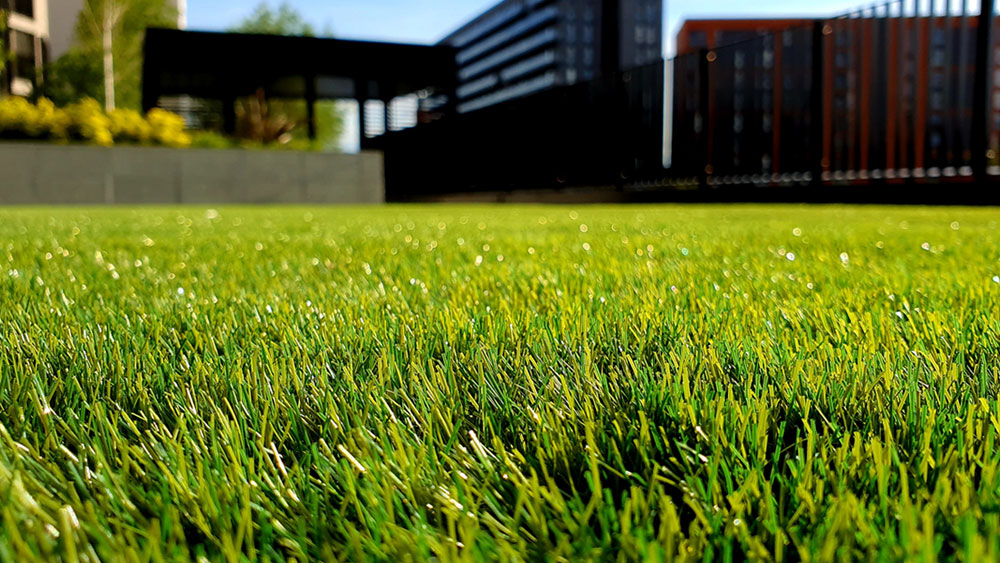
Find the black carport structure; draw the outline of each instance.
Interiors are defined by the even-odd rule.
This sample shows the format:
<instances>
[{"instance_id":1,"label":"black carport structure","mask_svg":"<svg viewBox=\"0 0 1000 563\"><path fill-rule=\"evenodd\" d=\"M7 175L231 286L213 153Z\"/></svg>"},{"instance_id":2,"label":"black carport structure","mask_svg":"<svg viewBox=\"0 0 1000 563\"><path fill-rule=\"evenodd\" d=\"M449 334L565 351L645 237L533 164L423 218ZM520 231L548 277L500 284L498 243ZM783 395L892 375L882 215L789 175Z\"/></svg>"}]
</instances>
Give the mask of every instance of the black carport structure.
<instances>
[{"instance_id":1,"label":"black carport structure","mask_svg":"<svg viewBox=\"0 0 1000 563\"><path fill-rule=\"evenodd\" d=\"M143 110L147 111L161 104L161 98L186 96L220 103L224 131L231 132L235 129L235 103L238 98L250 96L262 89L267 97L305 100L308 109L310 138L316 135L315 101L327 99L355 99L361 108L361 136L364 141L365 101L380 100L385 104L385 131L389 131L389 102L396 97L420 92L446 96L453 104L456 75L454 50L450 47L237 33L198 32L149 28L145 37L143 75Z\"/></svg>"}]
</instances>

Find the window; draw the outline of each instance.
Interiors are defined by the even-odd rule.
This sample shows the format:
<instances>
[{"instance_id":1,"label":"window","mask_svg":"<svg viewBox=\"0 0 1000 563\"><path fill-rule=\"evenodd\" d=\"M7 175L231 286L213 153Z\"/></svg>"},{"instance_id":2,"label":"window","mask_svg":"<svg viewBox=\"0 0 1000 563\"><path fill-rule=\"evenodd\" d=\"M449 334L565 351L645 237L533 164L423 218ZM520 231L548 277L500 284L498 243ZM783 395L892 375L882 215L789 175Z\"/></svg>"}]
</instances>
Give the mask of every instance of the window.
<instances>
[{"instance_id":1,"label":"window","mask_svg":"<svg viewBox=\"0 0 1000 563\"><path fill-rule=\"evenodd\" d=\"M13 12L21 14L30 17L34 17L34 11L33 0L13 0Z\"/></svg>"},{"instance_id":2,"label":"window","mask_svg":"<svg viewBox=\"0 0 1000 563\"><path fill-rule=\"evenodd\" d=\"M35 52L35 40L33 36L18 30L14 30L11 34L11 52L14 58L13 65L13 75L22 78L34 78L36 57Z\"/></svg>"},{"instance_id":3,"label":"window","mask_svg":"<svg viewBox=\"0 0 1000 563\"><path fill-rule=\"evenodd\" d=\"M931 57L931 66L944 66L945 62L945 50L940 47L936 47L932 50Z\"/></svg>"},{"instance_id":4,"label":"window","mask_svg":"<svg viewBox=\"0 0 1000 563\"><path fill-rule=\"evenodd\" d=\"M34 17L34 11L33 0L14 0L11 2L13 5L13 11L28 17Z\"/></svg>"},{"instance_id":5,"label":"window","mask_svg":"<svg viewBox=\"0 0 1000 563\"><path fill-rule=\"evenodd\" d=\"M462 104L458 105L457 110L461 113L465 113L500 103L512 99L524 96L555 85L556 81L556 76L554 72L549 72L538 77L522 82L516 84Z\"/></svg>"},{"instance_id":6,"label":"window","mask_svg":"<svg viewBox=\"0 0 1000 563\"><path fill-rule=\"evenodd\" d=\"M384 102L377 100L366 100L364 103L364 122L362 126L365 136L371 138L379 136L385 133L386 117L386 108Z\"/></svg>"},{"instance_id":7,"label":"window","mask_svg":"<svg viewBox=\"0 0 1000 563\"><path fill-rule=\"evenodd\" d=\"M553 65L556 61L555 50L549 50L537 55L523 60L501 71L501 76L505 83L538 70Z\"/></svg>"},{"instance_id":8,"label":"window","mask_svg":"<svg viewBox=\"0 0 1000 563\"><path fill-rule=\"evenodd\" d=\"M689 41L690 47L695 48L706 48L708 43L708 39L706 31L692 31L689 35Z\"/></svg>"},{"instance_id":9,"label":"window","mask_svg":"<svg viewBox=\"0 0 1000 563\"><path fill-rule=\"evenodd\" d=\"M546 29L482 59L460 70L459 77L462 81L468 80L485 72L490 69L526 54L556 40L556 32L554 28L546 28Z\"/></svg>"},{"instance_id":10,"label":"window","mask_svg":"<svg viewBox=\"0 0 1000 563\"><path fill-rule=\"evenodd\" d=\"M464 47L476 39L496 29L515 18L522 12L523 8L519 5L516 5L504 8L488 16L478 23L472 25L462 32L454 37L451 42L455 47Z\"/></svg>"},{"instance_id":11,"label":"window","mask_svg":"<svg viewBox=\"0 0 1000 563\"><path fill-rule=\"evenodd\" d=\"M498 79L495 74L491 74L463 85L457 88L456 93L459 98L466 98L490 88L498 84Z\"/></svg>"},{"instance_id":12,"label":"window","mask_svg":"<svg viewBox=\"0 0 1000 563\"><path fill-rule=\"evenodd\" d=\"M470 46L457 54L456 59L458 63L462 64L525 33L556 18L558 13L555 7L548 7L533 14L503 30L496 33Z\"/></svg>"},{"instance_id":13,"label":"window","mask_svg":"<svg viewBox=\"0 0 1000 563\"><path fill-rule=\"evenodd\" d=\"M394 98L389 104L390 130L395 131L414 127L417 123L418 99L416 95L411 94Z\"/></svg>"}]
</instances>

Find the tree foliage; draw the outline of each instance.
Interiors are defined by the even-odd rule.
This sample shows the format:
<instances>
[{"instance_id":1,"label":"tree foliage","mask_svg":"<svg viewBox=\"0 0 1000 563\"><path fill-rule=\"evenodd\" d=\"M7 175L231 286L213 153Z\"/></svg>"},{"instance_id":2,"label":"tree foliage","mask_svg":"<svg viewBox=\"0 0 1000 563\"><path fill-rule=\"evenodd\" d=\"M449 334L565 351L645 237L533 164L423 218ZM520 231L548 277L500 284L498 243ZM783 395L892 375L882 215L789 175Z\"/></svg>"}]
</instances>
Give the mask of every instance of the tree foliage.
<instances>
[{"instance_id":1,"label":"tree foliage","mask_svg":"<svg viewBox=\"0 0 1000 563\"><path fill-rule=\"evenodd\" d=\"M294 36L305 36L310 37L316 35L315 30L291 5L285 2L276 8L272 8L267 2L260 2L252 13L230 29L231 32Z\"/></svg>"},{"instance_id":2,"label":"tree foliage","mask_svg":"<svg viewBox=\"0 0 1000 563\"><path fill-rule=\"evenodd\" d=\"M85 98L91 98L103 101L103 81L100 57L94 57L78 48L73 48L48 65L46 69L46 80L43 85L44 95L61 107L74 103Z\"/></svg>"},{"instance_id":3,"label":"tree foliage","mask_svg":"<svg viewBox=\"0 0 1000 563\"><path fill-rule=\"evenodd\" d=\"M93 97L106 105L105 90L102 83L104 76L104 56L108 27L105 20L113 20L110 29L110 48L113 61L114 107L139 109L141 105L142 48L145 31L148 27L176 27L176 11L167 0L85 0L77 20L74 45L71 50L49 65L45 94L66 103L86 97Z\"/></svg>"}]
</instances>

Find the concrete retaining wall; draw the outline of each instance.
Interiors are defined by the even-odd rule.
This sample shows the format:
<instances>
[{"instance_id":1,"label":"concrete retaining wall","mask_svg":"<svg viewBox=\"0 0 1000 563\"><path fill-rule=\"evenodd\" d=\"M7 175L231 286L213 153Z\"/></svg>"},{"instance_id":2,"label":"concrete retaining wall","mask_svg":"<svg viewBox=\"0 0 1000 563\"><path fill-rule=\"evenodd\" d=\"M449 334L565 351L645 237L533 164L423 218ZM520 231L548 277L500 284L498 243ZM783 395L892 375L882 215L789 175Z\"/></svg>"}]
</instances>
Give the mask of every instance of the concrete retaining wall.
<instances>
[{"instance_id":1,"label":"concrete retaining wall","mask_svg":"<svg viewBox=\"0 0 1000 563\"><path fill-rule=\"evenodd\" d=\"M0 143L0 205L21 204L234 204L377 204L385 201L383 162L381 153L339 154L242 150L178 149L143 147L120 147L108 148L27 143Z\"/></svg>"}]
</instances>

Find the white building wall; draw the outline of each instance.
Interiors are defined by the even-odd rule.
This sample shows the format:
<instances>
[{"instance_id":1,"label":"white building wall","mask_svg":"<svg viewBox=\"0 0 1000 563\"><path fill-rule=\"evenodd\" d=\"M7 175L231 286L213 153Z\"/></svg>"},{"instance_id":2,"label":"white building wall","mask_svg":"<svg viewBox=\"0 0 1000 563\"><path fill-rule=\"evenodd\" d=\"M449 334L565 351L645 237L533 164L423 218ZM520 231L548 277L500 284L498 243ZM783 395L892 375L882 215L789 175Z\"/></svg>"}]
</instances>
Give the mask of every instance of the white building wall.
<instances>
[{"instance_id":1,"label":"white building wall","mask_svg":"<svg viewBox=\"0 0 1000 563\"><path fill-rule=\"evenodd\" d=\"M78 15L83 5L83 0L48 0L49 8L50 50L50 60L54 60L66 52L73 45L75 27Z\"/></svg>"},{"instance_id":2,"label":"white building wall","mask_svg":"<svg viewBox=\"0 0 1000 563\"><path fill-rule=\"evenodd\" d=\"M49 21L49 9L47 0L33 0L33 17L28 17L18 13L9 13L8 24L11 30L21 31L33 37L35 58L34 66L40 70L45 62L43 44L48 43L50 34ZM31 94L34 87L30 79L15 77L11 82L10 89L13 94L26 96Z\"/></svg>"}]
</instances>

